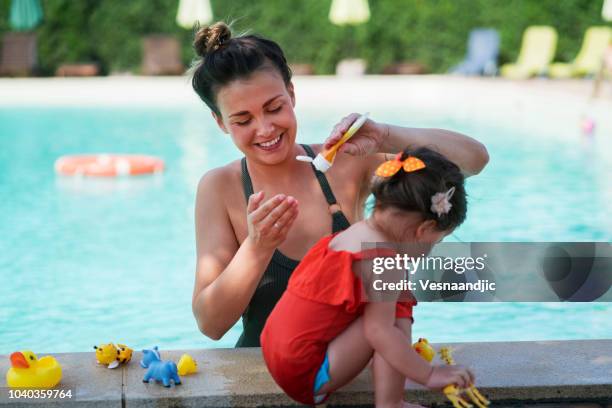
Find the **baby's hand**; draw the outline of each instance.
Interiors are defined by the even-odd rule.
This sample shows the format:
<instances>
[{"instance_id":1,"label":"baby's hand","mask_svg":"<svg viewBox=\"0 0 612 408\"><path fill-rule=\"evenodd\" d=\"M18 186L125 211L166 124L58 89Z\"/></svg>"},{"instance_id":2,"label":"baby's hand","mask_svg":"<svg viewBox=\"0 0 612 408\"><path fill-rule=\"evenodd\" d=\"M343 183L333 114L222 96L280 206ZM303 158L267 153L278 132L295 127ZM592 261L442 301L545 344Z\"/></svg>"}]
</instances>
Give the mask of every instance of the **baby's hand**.
<instances>
[{"instance_id":1,"label":"baby's hand","mask_svg":"<svg viewBox=\"0 0 612 408\"><path fill-rule=\"evenodd\" d=\"M461 388L465 388L473 384L475 380L474 374L467 368L457 365L451 366L435 366L425 386L431 389L441 389L451 384L454 384Z\"/></svg>"}]
</instances>

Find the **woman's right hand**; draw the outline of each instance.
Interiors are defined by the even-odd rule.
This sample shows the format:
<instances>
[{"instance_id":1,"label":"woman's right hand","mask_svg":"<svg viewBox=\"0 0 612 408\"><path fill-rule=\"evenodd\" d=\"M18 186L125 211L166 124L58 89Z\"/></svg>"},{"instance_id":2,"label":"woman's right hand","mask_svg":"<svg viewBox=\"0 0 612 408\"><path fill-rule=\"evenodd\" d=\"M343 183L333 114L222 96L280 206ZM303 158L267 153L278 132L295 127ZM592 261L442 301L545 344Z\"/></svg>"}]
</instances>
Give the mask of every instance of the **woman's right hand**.
<instances>
[{"instance_id":1,"label":"woman's right hand","mask_svg":"<svg viewBox=\"0 0 612 408\"><path fill-rule=\"evenodd\" d=\"M447 386L447 385L454 384L462 389L474 384L475 379L474 375L468 368L458 365L446 366L434 366L431 374L425 385L427 388L439 390Z\"/></svg>"},{"instance_id":2,"label":"woman's right hand","mask_svg":"<svg viewBox=\"0 0 612 408\"><path fill-rule=\"evenodd\" d=\"M297 217L298 213L298 201L293 197L279 194L263 202L265 193L261 191L250 196L248 201L247 208L248 237L253 243L253 244L263 250L274 250L284 241L290 228Z\"/></svg>"}]
</instances>

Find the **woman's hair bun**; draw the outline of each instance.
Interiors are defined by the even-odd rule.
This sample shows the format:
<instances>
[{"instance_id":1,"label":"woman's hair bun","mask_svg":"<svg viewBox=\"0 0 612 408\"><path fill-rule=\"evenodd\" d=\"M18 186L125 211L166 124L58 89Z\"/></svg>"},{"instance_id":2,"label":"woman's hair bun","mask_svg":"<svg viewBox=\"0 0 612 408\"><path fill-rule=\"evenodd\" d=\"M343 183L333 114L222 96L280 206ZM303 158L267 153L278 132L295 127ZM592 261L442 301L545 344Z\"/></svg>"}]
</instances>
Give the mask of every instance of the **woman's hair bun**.
<instances>
[{"instance_id":1,"label":"woman's hair bun","mask_svg":"<svg viewBox=\"0 0 612 408\"><path fill-rule=\"evenodd\" d=\"M209 26L201 28L200 27L195 36L193 45L197 54L202 57L218 49L231 39L231 28L223 22L217 22Z\"/></svg>"}]
</instances>

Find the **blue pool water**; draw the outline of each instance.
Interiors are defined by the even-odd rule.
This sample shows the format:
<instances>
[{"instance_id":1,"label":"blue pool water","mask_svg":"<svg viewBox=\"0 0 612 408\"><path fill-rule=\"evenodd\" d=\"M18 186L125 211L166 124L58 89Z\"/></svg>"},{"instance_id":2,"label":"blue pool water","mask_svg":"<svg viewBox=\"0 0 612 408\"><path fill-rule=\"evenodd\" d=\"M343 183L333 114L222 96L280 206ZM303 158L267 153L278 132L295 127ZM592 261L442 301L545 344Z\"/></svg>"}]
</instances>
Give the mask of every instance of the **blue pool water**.
<instances>
[{"instance_id":1,"label":"blue pool water","mask_svg":"<svg viewBox=\"0 0 612 408\"><path fill-rule=\"evenodd\" d=\"M219 342L212 342L199 333L190 310L195 261L193 207L196 184L204 171L240 157L229 138L217 129L206 110L134 109L2 108L0 116L0 354L23 348L49 352L88 351L94 344L111 341L125 343L137 349L157 345L164 349L232 346L240 333L239 323ZM472 135L487 145L492 161L482 174L469 180L470 203L468 220L450 239L466 241L610 241L612 235L611 198L612 150L602 137L588 143L576 136L556 139L550 135L530 135L477 122L464 123L443 119L421 119L417 114L402 113L379 118L396 124L447 127ZM475 341L612 338L612 304L522 303L472 304L422 304L417 307L414 335L442 341ZM163 157L168 169L163 175L111 180L57 178L53 170L54 161L61 155L92 152L144 153ZM346 112L301 112L299 142L321 141L336 120Z\"/></svg>"}]
</instances>

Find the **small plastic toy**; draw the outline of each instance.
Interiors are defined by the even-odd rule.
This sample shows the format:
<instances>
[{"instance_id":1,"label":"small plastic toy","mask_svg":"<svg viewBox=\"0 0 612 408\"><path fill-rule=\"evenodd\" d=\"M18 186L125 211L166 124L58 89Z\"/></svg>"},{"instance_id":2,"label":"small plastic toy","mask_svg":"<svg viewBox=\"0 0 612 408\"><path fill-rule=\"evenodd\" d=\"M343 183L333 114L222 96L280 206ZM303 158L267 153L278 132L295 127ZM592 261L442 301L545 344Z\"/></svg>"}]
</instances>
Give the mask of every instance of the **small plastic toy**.
<instances>
[{"instance_id":1,"label":"small plastic toy","mask_svg":"<svg viewBox=\"0 0 612 408\"><path fill-rule=\"evenodd\" d=\"M118 357L118 361L121 363L126 364L131 360L133 352L133 350L125 345L121 344L117 344L117 347L119 351Z\"/></svg>"},{"instance_id":2,"label":"small plastic toy","mask_svg":"<svg viewBox=\"0 0 612 408\"><path fill-rule=\"evenodd\" d=\"M28 351L15 352L10 355L10 359L12 367L7 371L6 378L7 386L11 388L37 388L46 389L55 387L60 381L62 377L62 370L61 366L53 356L45 356L39 359L33 352L28 350Z\"/></svg>"},{"instance_id":3,"label":"small plastic toy","mask_svg":"<svg viewBox=\"0 0 612 408\"><path fill-rule=\"evenodd\" d=\"M143 382L148 383L152 379L156 381L161 381L165 387L171 387L171 379L175 385L180 385L181 381L177 371L177 367L175 363L171 361L163 361L162 362L157 345L151 350L147 349L143 350L143 358L140 363L142 367L148 369L143 378Z\"/></svg>"},{"instance_id":4,"label":"small plastic toy","mask_svg":"<svg viewBox=\"0 0 612 408\"><path fill-rule=\"evenodd\" d=\"M592 117L585 115L583 115L581 119L580 127L581 127L582 134L585 136L591 136L594 132L596 127L596 123L595 121Z\"/></svg>"},{"instance_id":5,"label":"small plastic toy","mask_svg":"<svg viewBox=\"0 0 612 408\"><path fill-rule=\"evenodd\" d=\"M479 408L485 408L490 405L490 401L480 394L480 393L473 384L464 389L460 389L455 384L450 384L443 389L443 392L452 403L455 408L471 408L472 406L460 396L464 391ZM451 353L451 348L445 347L439 350L440 358L449 365L454 365L455 363Z\"/></svg>"},{"instance_id":6,"label":"small plastic toy","mask_svg":"<svg viewBox=\"0 0 612 408\"><path fill-rule=\"evenodd\" d=\"M313 159L307 156L297 156L296 159L301 161L312 162L312 165L318 170L324 173L332 166L337 153L338 149L355 134L368 119L369 113L365 113L364 115L360 116L336 143L330 148L321 152Z\"/></svg>"},{"instance_id":7,"label":"small plastic toy","mask_svg":"<svg viewBox=\"0 0 612 408\"><path fill-rule=\"evenodd\" d=\"M429 344L427 340L423 338L419 338L418 342L414 343L413 347L417 353L423 357L426 361L431 362L435 356L436 352L434 348Z\"/></svg>"},{"instance_id":8,"label":"small plastic toy","mask_svg":"<svg viewBox=\"0 0 612 408\"><path fill-rule=\"evenodd\" d=\"M474 406L460 396L465 392L478 408L485 408L490 405L490 401L487 399L472 385L464 389L458 387L454 384L450 384L443 388L443 392L445 395L451 402L454 408L471 408ZM426 339L420 338L418 342L413 344L415 351L425 359L430 362L432 361L435 355L435 349L430 345ZM455 364L450 348L444 347L439 350L440 357L446 364L451 365Z\"/></svg>"},{"instance_id":9,"label":"small plastic toy","mask_svg":"<svg viewBox=\"0 0 612 408\"><path fill-rule=\"evenodd\" d=\"M197 364L195 360L191 356L187 354L183 354L177 363L178 373L181 376L192 374L197 372Z\"/></svg>"},{"instance_id":10,"label":"small plastic toy","mask_svg":"<svg viewBox=\"0 0 612 408\"><path fill-rule=\"evenodd\" d=\"M98 364L106 365L112 369L118 367L120 363L128 363L131 359L133 350L125 345L109 343L98 346L93 346L96 351L96 357Z\"/></svg>"}]
</instances>

